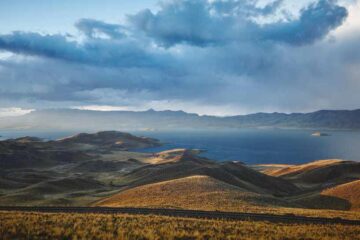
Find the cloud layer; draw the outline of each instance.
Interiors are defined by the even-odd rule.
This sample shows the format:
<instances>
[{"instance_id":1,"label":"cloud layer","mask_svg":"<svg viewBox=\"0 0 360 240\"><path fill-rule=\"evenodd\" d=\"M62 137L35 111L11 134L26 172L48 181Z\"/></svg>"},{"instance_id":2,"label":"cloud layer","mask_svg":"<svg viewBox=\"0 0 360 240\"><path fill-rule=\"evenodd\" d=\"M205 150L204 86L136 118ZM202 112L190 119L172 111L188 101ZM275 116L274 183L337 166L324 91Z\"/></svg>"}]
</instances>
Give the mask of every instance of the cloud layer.
<instances>
[{"instance_id":1,"label":"cloud layer","mask_svg":"<svg viewBox=\"0 0 360 240\"><path fill-rule=\"evenodd\" d=\"M253 18L260 17L264 17L274 14L281 5L281 0L270 3L262 8L257 7L250 2L233 0L225 1L218 1L210 2L206 0L195 1L187 0L182 0L162 4L161 10L154 14L149 10L145 10L129 18L136 28L142 31L152 38L156 39L159 44L167 47L184 43L199 46L225 44L230 42L265 41L282 42L295 45L300 45L312 43L317 40L321 39L334 29L341 25L348 15L346 8L336 5L335 1L323 0L313 3L301 10L299 19L281 20L275 22L263 24L257 23Z\"/></svg>"},{"instance_id":2,"label":"cloud layer","mask_svg":"<svg viewBox=\"0 0 360 240\"><path fill-rule=\"evenodd\" d=\"M298 12L298 16L292 16L285 7L285 0L276 0L261 4L256 1L219 0L207 1L174 0L161 3L157 12L146 9L128 17L128 22L121 24L107 23L93 19L80 19L75 25L79 33L76 37L69 34L50 34L16 31L9 34L0 34L0 50L14 54L0 60L0 107L18 107L39 108L59 106L65 107L93 105L120 106L135 108L153 107L179 109L208 113L234 113L264 111L305 111L320 108L354 108L360 100L355 93L360 90L359 75L360 57L360 30L356 30L350 35L335 35L338 29L352 21L353 13L347 11L349 4L339 5L335 0L320 0L304 6ZM359 10L355 4L351 9Z\"/></svg>"}]
</instances>

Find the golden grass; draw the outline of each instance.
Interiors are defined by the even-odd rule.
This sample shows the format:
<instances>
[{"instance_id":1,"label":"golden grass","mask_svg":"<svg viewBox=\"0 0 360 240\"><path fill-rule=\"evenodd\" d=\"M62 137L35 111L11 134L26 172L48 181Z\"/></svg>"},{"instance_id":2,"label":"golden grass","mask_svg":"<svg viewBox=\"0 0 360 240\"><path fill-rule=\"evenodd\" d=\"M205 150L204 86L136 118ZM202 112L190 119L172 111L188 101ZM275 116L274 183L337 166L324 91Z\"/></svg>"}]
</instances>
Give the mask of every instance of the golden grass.
<instances>
[{"instance_id":1,"label":"golden grass","mask_svg":"<svg viewBox=\"0 0 360 240\"><path fill-rule=\"evenodd\" d=\"M194 150L180 149L173 149L156 153L151 157L147 160L147 163L156 164L172 163L176 162L180 160L182 155L186 152L188 152L193 155L196 155L200 153L200 150L192 149Z\"/></svg>"},{"instance_id":2,"label":"golden grass","mask_svg":"<svg viewBox=\"0 0 360 240\"><path fill-rule=\"evenodd\" d=\"M101 200L92 205L99 206L124 207L139 207L162 208L174 208L200 210L213 210L237 212L267 213L276 214L292 214L317 217L339 217L347 219L360 219L360 212L356 212L332 210L322 210L298 208L286 206L287 204L268 196L247 192L235 186L230 185L207 176L194 176L184 178L146 185L130 189Z\"/></svg>"},{"instance_id":3,"label":"golden grass","mask_svg":"<svg viewBox=\"0 0 360 240\"><path fill-rule=\"evenodd\" d=\"M253 193L232 185L223 182L207 176L191 176L188 177L151 184L141 186L127 190L103 200L94 205L100 206L123 207L159 207L180 208L203 209L201 210L243 211L244 207L249 208L261 206L270 206L286 204L270 196Z\"/></svg>"},{"instance_id":4,"label":"golden grass","mask_svg":"<svg viewBox=\"0 0 360 240\"><path fill-rule=\"evenodd\" d=\"M346 200L351 204L351 210L360 210L360 180L358 180L352 182L340 185L337 186L323 191L322 192L321 194L326 196L330 196Z\"/></svg>"},{"instance_id":5,"label":"golden grass","mask_svg":"<svg viewBox=\"0 0 360 240\"><path fill-rule=\"evenodd\" d=\"M291 174L300 173L305 171L312 170L317 168L338 164L345 161L344 160L336 159L328 159L326 160L320 160L304 164L298 165L282 165L284 166L278 165L260 165L264 167L266 166L269 169L264 169L262 172L271 176L277 176L275 177Z\"/></svg>"},{"instance_id":6,"label":"golden grass","mask_svg":"<svg viewBox=\"0 0 360 240\"><path fill-rule=\"evenodd\" d=\"M3 240L14 239L125 239L234 239L333 239L354 240L359 239L360 233L360 226L330 225L282 224L277 223L240 221L242 222L219 220L207 220L167 217L155 216L116 215L94 214L72 214L5 212L0 212L0 235Z\"/></svg>"},{"instance_id":7,"label":"golden grass","mask_svg":"<svg viewBox=\"0 0 360 240\"><path fill-rule=\"evenodd\" d=\"M296 165L284 164L258 164L256 165L250 165L251 168L267 175L272 176L273 173L278 171L282 169L288 168Z\"/></svg>"}]
</instances>

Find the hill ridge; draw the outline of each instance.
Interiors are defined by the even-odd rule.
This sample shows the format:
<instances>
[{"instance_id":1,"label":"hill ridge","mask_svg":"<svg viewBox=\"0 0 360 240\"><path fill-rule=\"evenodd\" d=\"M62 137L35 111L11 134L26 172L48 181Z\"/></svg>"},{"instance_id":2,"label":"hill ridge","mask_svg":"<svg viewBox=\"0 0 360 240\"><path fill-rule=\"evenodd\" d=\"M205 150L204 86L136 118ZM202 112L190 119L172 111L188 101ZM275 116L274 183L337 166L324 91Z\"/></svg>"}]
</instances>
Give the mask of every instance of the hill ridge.
<instances>
[{"instance_id":1,"label":"hill ridge","mask_svg":"<svg viewBox=\"0 0 360 240\"><path fill-rule=\"evenodd\" d=\"M257 113L245 115L225 116L218 116L200 115L192 113L187 113L183 111L157 111L153 110L145 111L98 111L71 109L45 109L34 111L22 116L0 118L0 128L5 129L21 128L32 129L84 129L95 129L99 130L110 129L151 129L208 128L230 128L263 127L295 128L318 129L360 129L360 109L352 110L322 110L306 113Z\"/></svg>"}]
</instances>

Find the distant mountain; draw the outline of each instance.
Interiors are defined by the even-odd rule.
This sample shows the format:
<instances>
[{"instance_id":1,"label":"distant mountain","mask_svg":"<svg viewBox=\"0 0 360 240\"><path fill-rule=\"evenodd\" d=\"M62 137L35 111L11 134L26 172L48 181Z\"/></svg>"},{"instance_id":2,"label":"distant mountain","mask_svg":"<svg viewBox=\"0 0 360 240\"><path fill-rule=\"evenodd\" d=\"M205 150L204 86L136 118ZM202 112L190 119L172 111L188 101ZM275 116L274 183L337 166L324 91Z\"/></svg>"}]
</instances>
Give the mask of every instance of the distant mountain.
<instances>
[{"instance_id":1,"label":"distant mountain","mask_svg":"<svg viewBox=\"0 0 360 240\"><path fill-rule=\"evenodd\" d=\"M12 117L0 118L0 129L45 129L68 130L93 130L91 131L112 129L121 130L141 130L164 129L194 129L219 128L265 128L269 127L286 128L336 129L360 129L360 109L356 110L323 110L310 113L293 113L289 114L281 113L258 113L254 114L225 117L207 116L202 116L181 111L157 111L151 110L139 112L129 111L109 111L111 112L68 109L50 109L48 110L38 110L22 116Z\"/></svg>"}]
</instances>

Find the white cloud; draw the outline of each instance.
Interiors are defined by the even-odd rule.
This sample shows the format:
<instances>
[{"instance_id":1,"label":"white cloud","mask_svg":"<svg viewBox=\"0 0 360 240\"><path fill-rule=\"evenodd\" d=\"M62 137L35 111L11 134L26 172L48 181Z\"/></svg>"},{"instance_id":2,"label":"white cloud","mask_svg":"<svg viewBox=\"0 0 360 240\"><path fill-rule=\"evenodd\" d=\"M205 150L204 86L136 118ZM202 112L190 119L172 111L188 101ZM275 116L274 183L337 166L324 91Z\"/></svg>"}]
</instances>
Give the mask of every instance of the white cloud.
<instances>
[{"instance_id":1,"label":"white cloud","mask_svg":"<svg viewBox=\"0 0 360 240\"><path fill-rule=\"evenodd\" d=\"M75 106L70 108L75 109L84 110L101 111L124 111L131 110L127 107L123 106L118 106L100 105L88 105L84 106Z\"/></svg>"},{"instance_id":2,"label":"white cloud","mask_svg":"<svg viewBox=\"0 0 360 240\"><path fill-rule=\"evenodd\" d=\"M18 116L24 115L33 111L35 109L26 109L14 107L10 108L0 108L0 117Z\"/></svg>"}]
</instances>

